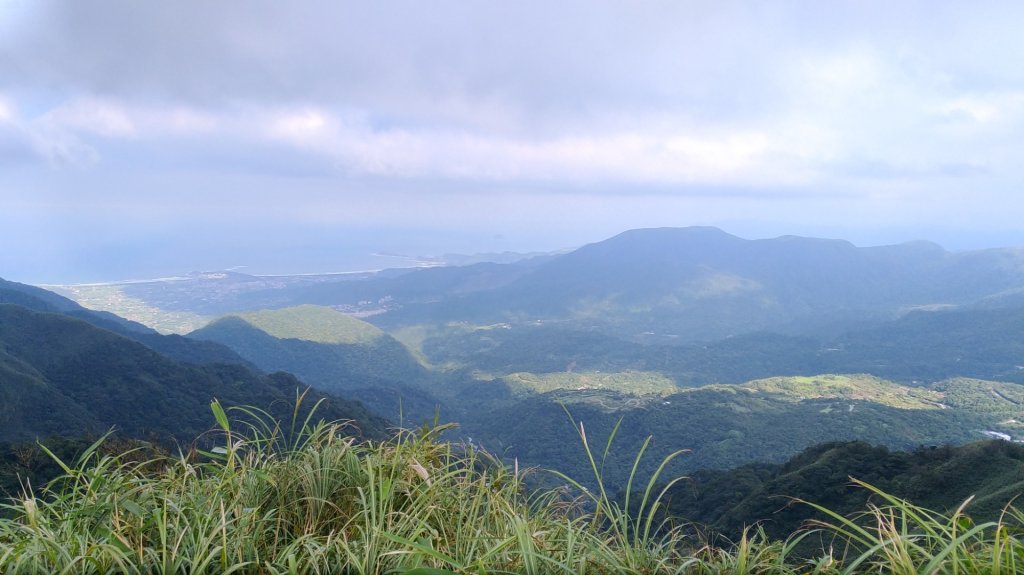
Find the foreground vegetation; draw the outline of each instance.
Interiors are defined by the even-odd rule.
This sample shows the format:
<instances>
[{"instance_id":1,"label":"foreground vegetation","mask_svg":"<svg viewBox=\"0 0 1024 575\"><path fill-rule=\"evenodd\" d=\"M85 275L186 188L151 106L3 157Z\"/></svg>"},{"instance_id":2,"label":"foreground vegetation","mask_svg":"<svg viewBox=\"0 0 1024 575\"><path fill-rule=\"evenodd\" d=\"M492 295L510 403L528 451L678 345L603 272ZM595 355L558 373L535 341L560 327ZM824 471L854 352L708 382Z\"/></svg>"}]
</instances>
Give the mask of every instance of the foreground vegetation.
<instances>
[{"instance_id":1,"label":"foreground vegetation","mask_svg":"<svg viewBox=\"0 0 1024 575\"><path fill-rule=\"evenodd\" d=\"M5 506L0 525L0 572L9 573L639 573L1014 573L1024 569L1024 515L1010 508L999 521L975 524L959 509L948 515L925 510L871 488L877 502L852 519L818 508L825 520L784 540L769 540L760 530L749 530L733 545L711 546L665 515L662 495L673 483L659 483L657 474L647 483L630 484L621 496L614 497L601 486L601 470L615 434L600 446L589 442L582 423L576 426L598 488L589 490L562 474L562 488L530 493L526 486L527 471L503 465L494 458L470 447L438 441L439 427L401 433L388 442L355 443L342 424L311 423L311 416L282 427L263 412L242 407L225 412L216 402L212 406L219 428L212 448L174 457L140 457L134 452L101 456L98 443L88 447L73 465L58 460L65 474L40 490L26 484L23 493ZM821 542L810 555L803 551L809 541Z\"/></svg>"},{"instance_id":2,"label":"foreground vegetation","mask_svg":"<svg viewBox=\"0 0 1024 575\"><path fill-rule=\"evenodd\" d=\"M806 505L789 505L785 496L814 502L842 515L854 514L879 497L849 480L853 477L889 494L912 501L917 505L936 510L955 510L966 498L971 498L970 514L977 521L998 520L1005 508L1024 493L1024 445L1000 440L986 440L958 446L922 446L910 451L898 451L860 441L823 443L808 448L782 464L754 463L727 470L697 470L667 494L668 513L679 515L733 539L739 537L745 527L756 521L770 538L785 538L811 520L820 520L829 517Z\"/></svg>"}]
</instances>

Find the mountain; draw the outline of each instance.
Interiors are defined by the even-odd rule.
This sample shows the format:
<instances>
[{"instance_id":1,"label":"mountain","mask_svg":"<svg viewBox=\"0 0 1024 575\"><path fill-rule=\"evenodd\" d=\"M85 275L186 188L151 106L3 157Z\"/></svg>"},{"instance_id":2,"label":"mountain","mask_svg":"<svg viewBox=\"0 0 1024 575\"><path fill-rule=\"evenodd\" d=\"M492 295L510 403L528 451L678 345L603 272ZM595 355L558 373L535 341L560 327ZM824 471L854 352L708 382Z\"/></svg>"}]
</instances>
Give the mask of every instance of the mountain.
<instances>
[{"instance_id":1,"label":"mountain","mask_svg":"<svg viewBox=\"0 0 1024 575\"><path fill-rule=\"evenodd\" d=\"M225 346L211 342L201 342L186 339L176 335L165 336L146 326L120 317L109 312L86 309L72 300L41 288L0 279L0 304L7 303L15 304L35 311L57 313L83 320L99 328L105 329L141 343L171 358L190 363L219 363L252 366L238 355Z\"/></svg>"},{"instance_id":2,"label":"mountain","mask_svg":"<svg viewBox=\"0 0 1024 575\"><path fill-rule=\"evenodd\" d=\"M492 311L502 310L488 295L528 276L544 263L557 256L543 256L502 264L487 262L461 266L436 267L412 270L404 273L384 273L355 282L313 285L295 291L290 294L296 303L311 303L336 307L351 313L365 315L367 319L385 327L413 323L432 323L440 317L456 319L478 315L485 316Z\"/></svg>"},{"instance_id":3,"label":"mountain","mask_svg":"<svg viewBox=\"0 0 1024 575\"><path fill-rule=\"evenodd\" d=\"M863 481L888 493L929 509L951 512L969 498L973 499L967 511L976 521L996 520L1007 504L1024 493L1024 445L994 439L960 446L920 447L912 451L895 451L865 442L832 442L809 447L782 464L755 463L729 470L701 470L669 492L669 513L707 526L735 539L747 525L759 524L773 537L783 538L796 531L810 518L826 519L808 506L790 503L793 498L814 502L845 515L864 509L869 499L883 505L865 489L852 483L851 478Z\"/></svg>"},{"instance_id":4,"label":"mountain","mask_svg":"<svg viewBox=\"0 0 1024 575\"><path fill-rule=\"evenodd\" d=\"M227 405L250 405L267 409L283 420L292 417L289 405L306 385L287 373L261 375L241 365L216 364L200 365L176 361L132 339L64 314L39 312L13 303L0 304L0 389L5 424L0 429L0 441L17 441L52 435L99 434L112 427L129 436L173 439L189 442L210 428L209 404L215 397ZM328 403L319 415L328 419L353 419L367 436L383 436L388 422L370 414L358 403L313 392L308 405L323 397Z\"/></svg>"},{"instance_id":5,"label":"mountain","mask_svg":"<svg viewBox=\"0 0 1024 575\"><path fill-rule=\"evenodd\" d=\"M80 285L48 286L53 290L93 309L102 309L146 324L164 333L184 334L203 326L213 318L228 313L293 306L303 303L316 303L314 299L303 296L306 287L336 285L344 291L345 286L358 284L370 278L381 280L407 273L412 269L394 269L375 272L360 272L333 274L304 274L288 276L256 276L235 271L195 272L182 276L138 281Z\"/></svg>"},{"instance_id":6,"label":"mountain","mask_svg":"<svg viewBox=\"0 0 1024 575\"><path fill-rule=\"evenodd\" d=\"M23 306L37 311L59 313L83 319L95 325L121 333L128 334L148 334L157 332L140 323L127 320L112 313L87 309L70 299L38 287L5 280L0 277L0 304L9 303Z\"/></svg>"},{"instance_id":7,"label":"mountain","mask_svg":"<svg viewBox=\"0 0 1024 575\"><path fill-rule=\"evenodd\" d=\"M572 330L597 331L616 338L648 344L682 344L766 331L794 335L837 336L851 328L895 319L913 310L1018 307L1024 296L1024 249L1006 248L952 253L925 241L865 248L840 240L788 236L748 241L711 227L634 229L570 252L516 261L335 276L260 278L232 272L201 274L181 280L107 286L109 303L126 298L172 313L222 313L314 303L360 316L389 331L416 325L443 326L459 322L475 325L506 323L515 325L546 324Z\"/></svg>"},{"instance_id":8,"label":"mountain","mask_svg":"<svg viewBox=\"0 0 1024 575\"><path fill-rule=\"evenodd\" d=\"M444 325L455 322L483 325L504 322L519 325L542 323L575 330L597 331L619 338L645 343L679 343L714 340L763 330L798 335L837 335L852 327L894 319L914 309L1013 305L1024 289L1024 250L1013 248L951 253L932 243L920 241L890 246L859 248L845 241L790 236L748 241L714 228L693 227L632 230L565 254L507 264L486 264L418 270L391 277L367 277L355 282L319 284L291 294L298 299L369 314L367 320L388 330L416 324Z\"/></svg>"},{"instance_id":9,"label":"mountain","mask_svg":"<svg viewBox=\"0 0 1024 575\"><path fill-rule=\"evenodd\" d=\"M365 322L330 309L311 305L304 305L286 309L262 310L254 312L233 314L227 317L236 318L278 339L292 339L327 344L350 345L373 344L386 336L383 331Z\"/></svg>"},{"instance_id":10,"label":"mountain","mask_svg":"<svg viewBox=\"0 0 1024 575\"><path fill-rule=\"evenodd\" d=\"M321 390L344 394L361 400L377 412L396 418L404 410L419 418L432 413L437 401L425 391L422 384L428 377L427 372L397 340L370 324L326 307L305 305L297 307L227 315L188 335L189 339L217 342L230 348L265 371L288 371Z\"/></svg>"},{"instance_id":11,"label":"mountain","mask_svg":"<svg viewBox=\"0 0 1024 575\"><path fill-rule=\"evenodd\" d=\"M910 309L931 306L969 305L1024 284L1024 256L1019 249L952 254L924 242L860 249L845 241L790 237L767 240L744 240L712 228L633 230L548 261L512 283L489 292L461 299L463 310L455 319L475 319L555 322L578 329L595 329L621 338L647 341L713 340L732 335L765 330L798 333L833 331L839 326L894 318ZM404 310L372 318L375 323L393 325L425 315ZM432 304L441 318L447 315L451 306Z\"/></svg>"}]
</instances>

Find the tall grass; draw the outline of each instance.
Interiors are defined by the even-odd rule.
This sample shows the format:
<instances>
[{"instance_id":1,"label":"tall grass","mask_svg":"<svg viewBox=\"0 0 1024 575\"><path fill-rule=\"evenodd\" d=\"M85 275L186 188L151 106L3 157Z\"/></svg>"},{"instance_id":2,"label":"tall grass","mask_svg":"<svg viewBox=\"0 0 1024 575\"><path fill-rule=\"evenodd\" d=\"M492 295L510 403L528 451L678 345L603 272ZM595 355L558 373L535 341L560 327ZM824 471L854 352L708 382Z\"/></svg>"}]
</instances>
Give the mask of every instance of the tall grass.
<instances>
[{"instance_id":1,"label":"tall grass","mask_svg":"<svg viewBox=\"0 0 1024 575\"><path fill-rule=\"evenodd\" d=\"M636 477L647 443L638 452L624 497L611 496L602 482L602 469L618 427L597 456L581 422L577 424L579 439L593 470L596 489L564 476L575 496L557 490L528 492L524 473L473 447L439 441L444 425L400 432L389 442L358 443L348 435L346 423L317 423L312 415L299 420L298 397L294 420L281 425L258 409L212 407L217 426L205 451L146 459L131 453L104 455L95 443L74 462L59 461L65 474L39 490L29 488L5 505L7 518L0 519L0 573L258 573L263 574L376 573L659 573L1014 573L1024 568L1021 513L1010 508L1001 522L974 525L961 510L944 516L874 491L884 504L870 508L865 516L846 518L834 514L814 527L832 537L832 550L812 561L798 560L791 550L807 532L784 541L770 541L753 528L734 545L723 549L687 539L663 518L662 500L672 483L659 478L672 458L662 461L654 476L641 483Z\"/></svg>"},{"instance_id":2,"label":"tall grass","mask_svg":"<svg viewBox=\"0 0 1024 575\"><path fill-rule=\"evenodd\" d=\"M950 513L942 513L920 507L884 492L866 483L854 480L859 485L870 492L877 500L860 513L850 517L844 517L812 502L803 502L821 512L827 519L815 521L812 526L833 535L843 550L842 573L879 572L898 574L1010 574L1024 572L1024 514L1012 506L1006 509L998 521L975 523L966 513L970 498Z\"/></svg>"},{"instance_id":3,"label":"tall grass","mask_svg":"<svg viewBox=\"0 0 1024 575\"><path fill-rule=\"evenodd\" d=\"M648 437L643 443L634 459L621 501L609 495L604 480L603 469L622 421L618 421L607 438L599 461L595 455L582 422L576 422L566 408L566 413L574 425L591 470L595 489L588 489L580 482L556 470L552 472L582 493L591 510L588 520L591 530L602 532L608 545L600 549L607 554L606 561L614 565L621 573L642 573L676 571L689 565L694 559L678 556L684 540L682 532L670 526L669 519L660 513L664 496L682 477L659 483L665 468L685 450L673 452L663 459L658 467L643 486L642 494L637 497L634 488L641 462L652 438Z\"/></svg>"},{"instance_id":4,"label":"tall grass","mask_svg":"<svg viewBox=\"0 0 1024 575\"><path fill-rule=\"evenodd\" d=\"M399 432L391 442L358 443L347 435L345 423L313 423L313 417L283 425L254 408L225 409L216 402L211 406L218 427L208 450L139 463L117 455L100 455L95 445L73 463L60 462L66 474L37 492L27 488L22 496L6 505L10 519L0 520L0 572L25 573L73 572L78 573L398 573L416 569L472 573L618 572L613 541L606 541L577 503L565 500L556 492L527 494L523 474L475 448L438 441L444 426Z\"/></svg>"}]
</instances>

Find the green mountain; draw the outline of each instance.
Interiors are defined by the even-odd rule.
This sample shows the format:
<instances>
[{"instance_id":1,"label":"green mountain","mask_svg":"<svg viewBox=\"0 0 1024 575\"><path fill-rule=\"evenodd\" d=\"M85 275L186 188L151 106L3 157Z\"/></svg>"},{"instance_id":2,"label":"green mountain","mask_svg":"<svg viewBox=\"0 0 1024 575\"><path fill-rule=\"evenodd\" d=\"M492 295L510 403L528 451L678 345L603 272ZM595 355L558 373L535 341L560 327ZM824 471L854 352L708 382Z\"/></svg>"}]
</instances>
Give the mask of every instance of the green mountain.
<instances>
[{"instance_id":1,"label":"green mountain","mask_svg":"<svg viewBox=\"0 0 1024 575\"><path fill-rule=\"evenodd\" d=\"M9 303L23 306L38 311L58 313L86 320L100 327L124 334L151 334L156 332L142 324L127 320L112 313L87 309L72 300L42 288L10 281L0 278L0 303Z\"/></svg>"},{"instance_id":2,"label":"green mountain","mask_svg":"<svg viewBox=\"0 0 1024 575\"><path fill-rule=\"evenodd\" d=\"M72 300L49 291L36 287L0 279L0 303L16 304L35 311L57 313L83 320L95 326L137 341L171 358L190 363L217 363L251 365L225 346L211 342L202 342L191 340L175 335L164 336L141 324L127 320L111 313L86 309Z\"/></svg>"},{"instance_id":3,"label":"green mountain","mask_svg":"<svg viewBox=\"0 0 1024 575\"><path fill-rule=\"evenodd\" d=\"M1024 445L1003 441L983 441L960 446L920 447L912 451L894 451L864 442L825 443L808 448L782 464L755 463L729 470L699 470L669 493L669 513L707 526L734 538L747 526L759 523L772 537L786 537L811 518L825 519L809 506L792 503L792 498L815 502L844 515L864 509L871 493L851 482L854 478L921 506L940 511L952 511L969 498L974 497L967 511L977 521L997 519L1004 507L1024 492Z\"/></svg>"},{"instance_id":4,"label":"green mountain","mask_svg":"<svg viewBox=\"0 0 1024 575\"><path fill-rule=\"evenodd\" d=\"M385 335L383 331L368 323L330 309L312 305L303 305L292 308L260 311L234 314L229 317L236 317L278 339L293 339L325 344L372 345Z\"/></svg>"},{"instance_id":5,"label":"green mountain","mask_svg":"<svg viewBox=\"0 0 1024 575\"><path fill-rule=\"evenodd\" d=\"M329 308L309 305L225 316L190 334L190 339L216 342L227 346L244 358L265 371L287 371L324 391L338 393L361 400L377 412L396 419L403 411L416 419L431 415L437 402L425 389L424 383L429 375L401 343L372 325Z\"/></svg>"},{"instance_id":6,"label":"green mountain","mask_svg":"<svg viewBox=\"0 0 1024 575\"><path fill-rule=\"evenodd\" d=\"M674 343L714 339L762 330L792 333L835 333L849 325L894 318L911 309L980 304L1024 286L1024 251L1013 249L952 253L925 242L859 249L848 242L787 236L768 240L743 240L711 227L633 230L518 271L520 276L486 289L436 294L430 302L407 297L394 285L417 283L424 272L400 275L375 293L364 291L363 299L394 298L391 311L370 317L375 324L391 328L416 323L442 323L455 320L473 322L549 322L577 329L596 330L628 340ZM469 269L431 270L436 275L465 276ZM354 303L343 290L328 305ZM372 279L361 287L367 290L374 285ZM460 286L471 281L464 276Z\"/></svg>"},{"instance_id":7,"label":"green mountain","mask_svg":"<svg viewBox=\"0 0 1024 575\"><path fill-rule=\"evenodd\" d=\"M289 404L294 402L296 392L307 386L289 374L262 375L240 365L216 364L200 365L176 361L138 342L76 318L57 313L43 313L10 303L0 305L0 390L5 424L0 427L0 441L20 441L55 435L100 434L113 427L126 436L164 438L190 442L209 428L209 404L215 397L227 405L251 405L266 408L283 419L291 418ZM372 436L384 435L387 422L368 413L360 404L314 392L310 404L323 397L328 401L321 415L327 419L355 419L363 433Z\"/></svg>"}]
</instances>

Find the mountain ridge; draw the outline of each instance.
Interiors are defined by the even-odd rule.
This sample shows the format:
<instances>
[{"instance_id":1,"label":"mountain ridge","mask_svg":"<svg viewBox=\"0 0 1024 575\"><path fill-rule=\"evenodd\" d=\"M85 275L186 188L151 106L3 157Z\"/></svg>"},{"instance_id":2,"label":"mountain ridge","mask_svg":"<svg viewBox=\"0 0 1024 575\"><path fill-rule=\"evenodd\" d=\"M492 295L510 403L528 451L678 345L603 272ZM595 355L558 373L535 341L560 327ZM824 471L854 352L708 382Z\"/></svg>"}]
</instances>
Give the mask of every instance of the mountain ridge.
<instances>
[{"instance_id":1,"label":"mountain ridge","mask_svg":"<svg viewBox=\"0 0 1024 575\"><path fill-rule=\"evenodd\" d=\"M101 434L112 427L129 436L143 438L153 435L164 440L192 441L209 428L208 405L215 398L229 405L253 405L270 410L283 418L291 413L285 405L307 386L289 374L262 375L238 364L195 364L176 361L137 341L64 314L35 311L12 303L0 304L0 375L9 424L0 428L0 441L15 441L55 435ZM331 419L359 419L365 434L381 437L389 424L365 411L358 403L313 391L313 402L322 397L328 401L321 414Z\"/></svg>"},{"instance_id":2,"label":"mountain ridge","mask_svg":"<svg viewBox=\"0 0 1024 575\"><path fill-rule=\"evenodd\" d=\"M554 322L576 330L594 329L621 339L646 343L679 343L711 340L758 331L770 331L796 335L838 334L854 325L895 319L909 310L928 307L1017 306L1024 304L1024 249L1008 248L951 252L931 242L920 240L884 246L859 247L845 240L786 235L773 238L746 240L714 227L633 229L565 253L512 262L395 270L340 278L254 278L231 272L218 279L212 274L172 283L122 286L123 293L174 311L204 314L291 307L305 303L332 307L389 331L419 325L467 322L476 324Z\"/></svg>"},{"instance_id":3,"label":"mountain ridge","mask_svg":"<svg viewBox=\"0 0 1024 575\"><path fill-rule=\"evenodd\" d=\"M295 307L244 314L229 314L187 335L188 339L214 342L226 346L264 371L287 371L322 390L358 399L377 412L392 418L405 411L417 418L429 417L437 402L425 389L424 381L430 378L427 370L413 357L405 346L376 327L326 307L304 305Z\"/></svg>"}]
</instances>

